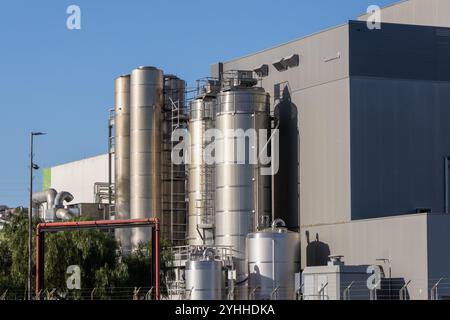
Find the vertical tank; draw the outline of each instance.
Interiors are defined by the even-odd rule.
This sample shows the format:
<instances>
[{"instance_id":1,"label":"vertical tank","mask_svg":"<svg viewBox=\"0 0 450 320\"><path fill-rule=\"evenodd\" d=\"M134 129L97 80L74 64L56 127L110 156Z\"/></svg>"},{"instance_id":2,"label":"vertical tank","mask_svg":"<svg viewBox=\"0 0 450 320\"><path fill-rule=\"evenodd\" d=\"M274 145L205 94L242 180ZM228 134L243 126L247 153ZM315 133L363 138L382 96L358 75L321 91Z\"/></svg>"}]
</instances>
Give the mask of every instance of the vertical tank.
<instances>
[{"instance_id":1,"label":"vertical tank","mask_svg":"<svg viewBox=\"0 0 450 320\"><path fill-rule=\"evenodd\" d=\"M273 222L272 227L258 232L252 233L247 236L247 260L249 280L248 281L250 296L251 299L260 300L275 299L280 300L290 300L295 298L295 273L299 272L300 268L299 248L300 244L300 238L299 233L288 231L283 221L279 219Z\"/></svg>"},{"instance_id":2,"label":"vertical tank","mask_svg":"<svg viewBox=\"0 0 450 320\"><path fill-rule=\"evenodd\" d=\"M205 249L201 255L195 254L191 255L190 259L186 261L185 270L186 297L192 300L221 300L224 296L224 289L223 284L224 280L223 275L223 262L214 258L214 250L210 249Z\"/></svg>"},{"instance_id":3,"label":"vertical tank","mask_svg":"<svg viewBox=\"0 0 450 320\"><path fill-rule=\"evenodd\" d=\"M131 218L135 219L142 218L156 217L160 218L161 206L161 157L160 153L161 145L161 118L163 103L163 72L155 67L139 67L131 72L130 89L130 163L130 204ZM139 243L148 242L151 238L150 228L133 228L132 233L132 244L135 248Z\"/></svg>"},{"instance_id":4,"label":"vertical tank","mask_svg":"<svg viewBox=\"0 0 450 320\"><path fill-rule=\"evenodd\" d=\"M262 88L250 87L233 87L227 91L221 92L218 97L218 106L215 123L217 128L224 135L216 141L216 152L222 152L222 156L217 156L215 169L216 175L215 185L216 189L215 198L215 245L222 246L232 246L237 278L238 283L246 278L247 270L245 263L246 243L247 234L255 231L260 217L271 215L271 197L270 190L271 176L260 176L260 164L251 164L251 154L258 156L260 149L257 140L247 139L244 163L239 163L233 158L236 148L235 130L246 132L250 129L255 129L257 134L262 130L267 130L267 136L270 136L269 97Z\"/></svg>"},{"instance_id":5,"label":"vertical tank","mask_svg":"<svg viewBox=\"0 0 450 320\"><path fill-rule=\"evenodd\" d=\"M125 75L118 77L115 81L115 203L116 219L130 219L130 75ZM115 230L115 235L116 239L121 245L123 251L128 251L132 248L130 247L131 233L131 229L125 228L120 228Z\"/></svg>"},{"instance_id":6,"label":"vertical tank","mask_svg":"<svg viewBox=\"0 0 450 320\"><path fill-rule=\"evenodd\" d=\"M188 187L189 193L189 222L188 243L192 245L214 244L214 195L215 191L214 178L214 165L205 163L203 155L206 144L205 141L205 131L214 127L214 114L216 102L215 96L200 96L190 104L190 110L189 126L190 140L190 151L191 161L189 165L189 183Z\"/></svg>"},{"instance_id":7,"label":"vertical tank","mask_svg":"<svg viewBox=\"0 0 450 320\"><path fill-rule=\"evenodd\" d=\"M185 108L185 89L186 85L185 81L173 75L164 75L164 109L162 127L162 150L161 154L162 176L162 218L161 225L163 237L169 239L175 246L184 245L186 240L186 221L187 217L186 198L186 174L184 165L177 165L172 163L171 156L173 148L177 143L171 141L172 134L173 130L185 128L186 119Z\"/></svg>"}]
</instances>

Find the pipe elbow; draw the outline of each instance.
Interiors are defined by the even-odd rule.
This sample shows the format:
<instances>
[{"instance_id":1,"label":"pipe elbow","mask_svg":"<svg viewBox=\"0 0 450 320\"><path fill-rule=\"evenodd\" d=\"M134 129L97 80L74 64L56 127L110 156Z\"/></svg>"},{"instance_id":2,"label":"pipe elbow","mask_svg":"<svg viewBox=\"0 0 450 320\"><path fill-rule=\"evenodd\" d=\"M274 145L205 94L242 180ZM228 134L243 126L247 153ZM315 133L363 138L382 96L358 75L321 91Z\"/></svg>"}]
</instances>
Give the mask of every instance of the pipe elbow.
<instances>
[{"instance_id":1,"label":"pipe elbow","mask_svg":"<svg viewBox=\"0 0 450 320\"><path fill-rule=\"evenodd\" d=\"M64 191L57 193L54 203L54 207L58 209L59 208L63 208L64 206L64 200L65 202L69 202L73 201L74 197L71 193Z\"/></svg>"}]
</instances>

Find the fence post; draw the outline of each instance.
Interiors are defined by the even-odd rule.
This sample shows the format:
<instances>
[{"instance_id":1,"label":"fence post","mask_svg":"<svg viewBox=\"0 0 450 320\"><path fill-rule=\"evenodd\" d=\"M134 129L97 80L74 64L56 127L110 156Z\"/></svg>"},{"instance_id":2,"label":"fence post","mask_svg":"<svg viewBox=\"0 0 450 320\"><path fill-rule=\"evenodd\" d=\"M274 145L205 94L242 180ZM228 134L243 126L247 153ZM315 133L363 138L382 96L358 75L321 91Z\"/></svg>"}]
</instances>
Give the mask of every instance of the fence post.
<instances>
[{"instance_id":1,"label":"fence post","mask_svg":"<svg viewBox=\"0 0 450 320\"><path fill-rule=\"evenodd\" d=\"M153 289L153 285L148 292L146 294L145 299L147 300L151 300L152 291Z\"/></svg>"},{"instance_id":2,"label":"fence post","mask_svg":"<svg viewBox=\"0 0 450 320\"><path fill-rule=\"evenodd\" d=\"M405 298L407 298L406 294L407 288L411 281L410 279L400 290L399 293L399 299L402 300L408 300Z\"/></svg>"},{"instance_id":3,"label":"fence post","mask_svg":"<svg viewBox=\"0 0 450 320\"><path fill-rule=\"evenodd\" d=\"M279 288L279 286L277 286L271 293L271 300L277 300L276 299ZM275 299L274 298L275 296Z\"/></svg>"},{"instance_id":4,"label":"fence post","mask_svg":"<svg viewBox=\"0 0 450 320\"><path fill-rule=\"evenodd\" d=\"M97 289L98 288L94 288L91 292L91 300L94 300L94 294Z\"/></svg>"},{"instance_id":5,"label":"fence post","mask_svg":"<svg viewBox=\"0 0 450 320\"><path fill-rule=\"evenodd\" d=\"M344 289L343 294L343 300L350 300L350 290L354 283L354 281L353 281Z\"/></svg>"},{"instance_id":6,"label":"fence post","mask_svg":"<svg viewBox=\"0 0 450 320\"><path fill-rule=\"evenodd\" d=\"M444 278L440 278L433 286L430 291L430 296L431 300L438 300L438 287L440 283Z\"/></svg>"},{"instance_id":7,"label":"fence post","mask_svg":"<svg viewBox=\"0 0 450 320\"><path fill-rule=\"evenodd\" d=\"M258 286L253 289L251 291L249 296L249 300L254 300L255 296L255 291L259 288L261 287Z\"/></svg>"},{"instance_id":8,"label":"fence post","mask_svg":"<svg viewBox=\"0 0 450 320\"><path fill-rule=\"evenodd\" d=\"M322 286L320 290L319 289L318 294L319 300L325 300L325 291L324 291L327 286L328 286L328 281L326 284Z\"/></svg>"},{"instance_id":9,"label":"fence post","mask_svg":"<svg viewBox=\"0 0 450 320\"><path fill-rule=\"evenodd\" d=\"M137 288L136 286L134 289L133 296L133 300L139 300L139 292L141 288L142 287Z\"/></svg>"},{"instance_id":10,"label":"fence post","mask_svg":"<svg viewBox=\"0 0 450 320\"><path fill-rule=\"evenodd\" d=\"M377 289L375 288L376 289L371 289L370 292L370 300L377 300Z\"/></svg>"},{"instance_id":11,"label":"fence post","mask_svg":"<svg viewBox=\"0 0 450 320\"><path fill-rule=\"evenodd\" d=\"M0 295L0 300L6 300L6 297L8 290L7 288L1 296Z\"/></svg>"}]
</instances>

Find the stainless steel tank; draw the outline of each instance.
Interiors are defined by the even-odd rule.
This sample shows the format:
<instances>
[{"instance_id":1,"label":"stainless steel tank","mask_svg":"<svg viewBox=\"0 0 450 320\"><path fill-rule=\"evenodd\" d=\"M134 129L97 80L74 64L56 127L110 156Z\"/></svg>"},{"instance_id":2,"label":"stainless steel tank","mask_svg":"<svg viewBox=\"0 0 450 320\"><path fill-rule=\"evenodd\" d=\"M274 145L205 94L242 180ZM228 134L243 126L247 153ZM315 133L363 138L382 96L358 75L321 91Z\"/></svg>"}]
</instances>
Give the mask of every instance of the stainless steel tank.
<instances>
[{"instance_id":1,"label":"stainless steel tank","mask_svg":"<svg viewBox=\"0 0 450 320\"><path fill-rule=\"evenodd\" d=\"M300 237L299 233L288 231L282 220L275 220L272 227L259 232L252 233L247 236L247 260L249 280L248 281L250 299L263 300L269 299L288 300L295 298L295 273L300 272Z\"/></svg>"},{"instance_id":2,"label":"stainless steel tank","mask_svg":"<svg viewBox=\"0 0 450 320\"><path fill-rule=\"evenodd\" d=\"M189 130L190 136L190 151L191 161L188 167L189 173L189 182L188 186L189 198L189 214L188 243L191 245L201 245L205 244L210 245L214 244L214 195L215 191L214 176L214 165L205 163L203 155L206 144L205 141L205 131L214 128L214 115L216 103L215 97L201 96L192 102L190 106Z\"/></svg>"},{"instance_id":3,"label":"stainless steel tank","mask_svg":"<svg viewBox=\"0 0 450 320\"><path fill-rule=\"evenodd\" d=\"M163 103L163 72L155 67L139 67L131 72L130 87L130 190L130 204L131 218L135 219L142 218L156 217L160 218L161 208L161 157L161 118ZM150 228L133 228L132 233L132 246L137 247L139 243L148 242L151 238Z\"/></svg>"},{"instance_id":4,"label":"stainless steel tank","mask_svg":"<svg viewBox=\"0 0 450 320\"><path fill-rule=\"evenodd\" d=\"M119 77L115 81L115 167L115 203L116 219L130 219L130 75L124 75ZM131 229L125 228L115 229L115 236L117 241L121 244L122 250L127 251L131 249L130 243L131 239Z\"/></svg>"},{"instance_id":5,"label":"stainless steel tank","mask_svg":"<svg viewBox=\"0 0 450 320\"><path fill-rule=\"evenodd\" d=\"M186 198L186 173L184 164L173 164L171 158L171 154L174 147L178 142L171 142L172 132L177 129L181 129L186 127L185 93L186 85L185 81L173 75L164 75L164 107L162 127L162 150L161 154L162 176L162 215L161 219L162 236L170 241L176 246L184 245L186 240L187 209Z\"/></svg>"},{"instance_id":6,"label":"stainless steel tank","mask_svg":"<svg viewBox=\"0 0 450 320\"><path fill-rule=\"evenodd\" d=\"M221 300L224 296L224 285L223 266L223 262L214 258L214 250L206 249L201 256L197 257L193 256L188 260L186 261L185 270L186 299L194 300Z\"/></svg>"},{"instance_id":7,"label":"stainless steel tank","mask_svg":"<svg viewBox=\"0 0 450 320\"><path fill-rule=\"evenodd\" d=\"M245 153L245 160L242 164L229 157L234 154L237 143L233 133L237 128L246 131L253 128L258 134L261 129L269 131L266 135L270 137L269 97L262 88L244 88L236 87L227 91L221 92L218 97L218 106L215 123L217 129L222 132L223 138L216 140L216 150L222 150L223 155L218 157L215 168L216 176L215 184L216 188L215 198L215 245L222 246L232 246L237 278L238 283L246 278L247 270L245 263L246 241L247 234L255 231L260 217L271 215L271 194L270 190L271 176L261 176L259 164L250 164L251 152L257 155L261 151L257 143L246 143L246 149L251 150Z\"/></svg>"}]
</instances>

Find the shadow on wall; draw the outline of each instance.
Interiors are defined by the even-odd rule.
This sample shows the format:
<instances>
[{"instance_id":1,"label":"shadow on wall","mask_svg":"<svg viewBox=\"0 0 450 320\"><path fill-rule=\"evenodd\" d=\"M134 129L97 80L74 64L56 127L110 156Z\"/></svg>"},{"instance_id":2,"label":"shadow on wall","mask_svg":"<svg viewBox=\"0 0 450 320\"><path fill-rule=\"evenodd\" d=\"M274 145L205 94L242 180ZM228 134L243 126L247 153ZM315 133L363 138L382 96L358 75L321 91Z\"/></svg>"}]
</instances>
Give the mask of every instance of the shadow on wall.
<instances>
[{"instance_id":1,"label":"shadow on wall","mask_svg":"<svg viewBox=\"0 0 450 320\"><path fill-rule=\"evenodd\" d=\"M310 235L309 231L305 232L307 242L306 253L306 266L327 266L330 254L330 249L329 245L319 240L319 235L320 234L316 233L314 241L310 241Z\"/></svg>"},{"instance_id":2,"label":"shadow on wall","mask_svg":"<svg viewBox=\"0 0 450 320\"><path fill-rule=\"evenodd\" d=\"M289 86L285 85L282 91L281 99L274 109L274 114L279 124L279 170L274 179L274 186L275 218L280 218L284 220L288 228L293 231L299 231L299 185L298 181L299 173L299 142L298 119L298 110L296 105L292 103Z\"/></svg>"}]
</instances>

